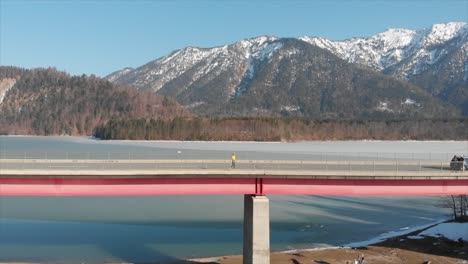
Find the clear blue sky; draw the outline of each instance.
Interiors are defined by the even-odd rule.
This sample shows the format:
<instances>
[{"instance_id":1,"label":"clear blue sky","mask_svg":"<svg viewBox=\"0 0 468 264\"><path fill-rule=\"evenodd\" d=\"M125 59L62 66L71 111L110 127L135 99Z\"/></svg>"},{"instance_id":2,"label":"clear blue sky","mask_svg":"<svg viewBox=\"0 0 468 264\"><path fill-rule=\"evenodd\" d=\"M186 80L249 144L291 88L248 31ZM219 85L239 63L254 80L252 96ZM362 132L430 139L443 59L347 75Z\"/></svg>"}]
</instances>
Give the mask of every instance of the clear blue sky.
<instances>
[{"instance_id":1,"label":"clear blue sky","mask_svg":"<svg viewBox=\"0 0 468 264\"><path fill-rule=\"evenodd\" d=\"M387 1L375 0L311 1L299 0L231 1L211 0L151 1L109 0L97 1L83 0L67 1L51 0L47 1L35 0L0 0L0 64L20 66L26 68L51 66L74 74L93 73L99 76L104 76L114 71L128 66L135 67L167 54L174 50L189 46L209 47L232 43L244 38L262 35L272 35L281 37L320 36L332 39L343 39L355 36L369 36L387 29L401 27L413 29L422 29L437 23L468 20L468 0L399 0Z\"/></svg>"}]
</instances>

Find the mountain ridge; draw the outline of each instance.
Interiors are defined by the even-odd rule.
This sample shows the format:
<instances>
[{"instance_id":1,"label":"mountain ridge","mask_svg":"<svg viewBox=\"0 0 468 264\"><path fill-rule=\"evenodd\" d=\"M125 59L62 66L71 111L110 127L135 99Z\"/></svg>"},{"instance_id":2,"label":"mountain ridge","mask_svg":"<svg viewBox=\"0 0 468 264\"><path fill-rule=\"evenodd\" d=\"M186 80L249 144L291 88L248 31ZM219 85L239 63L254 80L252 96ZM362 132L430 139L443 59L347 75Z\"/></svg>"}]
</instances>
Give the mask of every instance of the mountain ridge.
<instances>
[{"instance_id":1,"label":"mountain ridge","mask_svg":"<svg viewBox=\"0 0 468 264\"><path fill-rule=\"evenodd\" d=\"M292 93L283 95L287 100L282 104L272 105L257 99L258 106L247 103L255 101L241 96L254 87L260 88L256 90L265 97L272 88L280 82L286 90L299 79L305 79L309 82L317 82L312 89L316 89L318 93L323 93L324 86L330 86L333 78L342 78L338 72L334 71L335 76L329 78L319 75L313 78L309 77L322 70L324 74L335 66L327 64L328 69L321 67L313 69L311 62L302 61L294 55L310 52L309 46L320 48L328 53L327 58L320 63L332 60L339 64L342 69L357 67L364 67L391 77L396 77L400 82L392 81L380 75L380 83L387 83L388 89L398 86L402 86L414 91L418 90L401 82L410 81L403 78L398 78L392 73L384 70L378 71L367 65L360 63L351 63L332 50L321 47L299 38L280 38L272 36L262 36L239 41L232 44L210 48L188 47L171 53L132 70L117 71L105 78L119 84L132 86L138 89L175 97L181 104L199 114L206 115L240 115L245 112L255 115L287 115L291 114L316 118L319 113L310 114L303 111L304 106L289 104L299 100L297 94ZM436 97L434 104L440 104L437 100L444 100L453 104L452 94L463 93L466 79L461 81L457 77L453 85L442 91L437 92L438 87L423 87L425 91ZM370 112L370 108L389 113L388 109L389 101L393 101L394 109L396 104L394 99L382 97L372 106L368 105L366 111ZM265 74L264 69L269 67L272 60L281 60L282 65L288 65L287 70L278 65L269 68L276 73ZM316 97L302 104L322 104L329 101ZM411 41L391 39L393 44L399 46L407 45ZM455 97L457 107L462 107L467 100L463 97ZM279 74L280 70L293 71L296 75L292 76ZM371 92L370 87L371 83L364 84L363 90ZM336 56L350 65L341 64L332 56ZM294 40L295 44L287 48L283 45ZM286 61L294 57L297 64L291 64ZM355 118L353 114L340 113L339 115ZM402 102L415 100L409 97L400 100ZM400 30L403 35L413 32L409 30L405 31ZM347 81L353 86L353 81L349 75ZM341 82L341 88L345 89L348 84ZM309 87L306 81L302 80L303 87ZM415 86L421 86L422 81L417 81ZM450 82L448 77L441 85ZM310 72L301 71L305 66ZM244 101L235 102L240 96ZM239 109L248 105L246 109L239 111ZM358 38L352 40L365 41ZM258 97L258 93L250 96ZM461 60L466 56L462 53ZM260 79L258 75L264 72ZM276 79L271 77L276 74ZM441 38L435 38L438 42ZM296 109L300 111L288 111ZM398 112L402 110L393 109Z\"/></svg>"},{"instance_id":2,"label":"mountain ridge","mask_svg":"<svg viewBox=\"0 0 468 264\"><path fill-rule=\"evenodd\" d=\"M301 37L300 39L312 44L328 50L332 52L336 55L352 63L358 63L369 67L375 70L382 71L404 60L409 56L414 56L425 57L430 56L425 49L442 44L459 37L461 41L467 42L468 32L468 24L463 22L450 22L445 24L434 24L431 28L419 30L414 30L398 28L391 28L381 33L368 37L360 37L334 41L319 37ZM429 63L435 63L438 58L431 57ZM405 72L401 77L406 78L411 72ZM371 55L379 55L374 57Z\"/></svg>"},{"instance_id":3,"label":"mountain ridge","mask_svg":"<svg viewBox=\"0 0 468 264\"><path fill-rule=\"evenodd\" d=\"M304 41L328 50L351 63L362 65L399 79L408 81L423 88L431 94L458 107L468 116L468 24L464 22L451 22L443 24L435 24L429 28L420 30L398 29L391 29L367 38L355 38L338 41L333 41L318 37L301 37Z\"/></svg>"}]
</instances>

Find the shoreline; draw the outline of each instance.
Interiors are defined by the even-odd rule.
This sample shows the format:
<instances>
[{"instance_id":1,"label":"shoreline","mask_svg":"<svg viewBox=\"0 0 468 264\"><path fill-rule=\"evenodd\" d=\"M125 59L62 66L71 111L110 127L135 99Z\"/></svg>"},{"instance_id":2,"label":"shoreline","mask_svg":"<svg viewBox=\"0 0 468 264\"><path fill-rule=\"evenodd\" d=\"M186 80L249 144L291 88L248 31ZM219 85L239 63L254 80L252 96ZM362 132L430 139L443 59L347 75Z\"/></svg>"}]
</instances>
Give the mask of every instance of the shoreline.
<instances>
[{"instance_id":1,"label":"shoreline","mask_svg":"<svg viewBox=\"0 0 468 264\"><path fill-rule=\"evenodd\" d=\"M389 231L378 236L367 240L352 242L339 246L332 246L311 248L297 249L277 251L273 251L269 254L296 254L306 252L312 252L332 250L352 249L364 247L371 246L387 241L387 240L410 234L416 232L420 232L426 229L451 220L450 218L445 218L433 222L428 224L417 226L410 228L403 227L398 231ZM183 260L204 263L216 262L222 259L242 256L240 255L223 255L221 256L215 256L196 258L188 258Z\"/></svg>"},{"instance_id":2,"label":"shoreline","mask_svg":"<svg viewBox=\"0 0 468 264\"><path fill-rule=\"evenodd\" d=\"M468 243L459 240L455 241L444 237L444 234L430 235L440 225L450 224L450 220L445 219L433 223L386 234L380 236L366 241L350 243L344 246L293 250L274 252L270 253L270 263L292 264L309 263L354 263L355 260L362 257L368 263L378 264L399 263L417 264L424 263L468 264ZM173 263L190 264L194 263L227 264L237 264L242 263L242 256L237 255L235 256L229 256L198 258L189 259ZM419 235L428 231L427 235Z\"/></svg>"},{"instance_id":3,"label":"shoreline","mask_svg":"<svg viewBox=\"0 0 468 264\"><path fill-rule=\"evenodd\" d=\"M283 143L296 143L319 142L416 142L414 143L421 142L429 143L432 142L436 143L447 142L467 142L468 144L468 139L458 140L451 139L443 140L426 140L404 139L391 139L387 140L381 139L347 139L339 140L341 139L331 140L296 140L286 141L282 140L276 141L253 141L231 140L233 141L225 140L209 140L205 141L201 140L150 140L138 139L134 140L128 139L103 139L97 138L91 135L40 135L16 134L14 135L0 135L0 137L17 137L19 138L24 137L47 138L80 138L92 141L107 142L141 142L170 143L260 143L258 144L267 143L272 143L276 144Z\"/></svg>"}]
</instances>

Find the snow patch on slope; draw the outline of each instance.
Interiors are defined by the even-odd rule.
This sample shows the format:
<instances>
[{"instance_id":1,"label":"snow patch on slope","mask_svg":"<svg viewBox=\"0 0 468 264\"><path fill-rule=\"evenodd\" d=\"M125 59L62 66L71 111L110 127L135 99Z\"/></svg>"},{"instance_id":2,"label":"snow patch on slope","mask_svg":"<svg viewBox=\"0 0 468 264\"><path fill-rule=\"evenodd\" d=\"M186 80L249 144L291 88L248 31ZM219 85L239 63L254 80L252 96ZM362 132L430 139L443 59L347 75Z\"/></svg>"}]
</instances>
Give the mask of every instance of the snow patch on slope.
<instances>
[{"instance_id":1,"label":"snow patch on slope","mask_svg":"<svg viewBox=\"0 0 468 264\"><path fill-rule=\"evenodd\" d=\"M389 103L387 102L379 102L378 106L375 108L377 111L384 112L393 112L393 110L389 108Z\"/></svg>"},{"instance_id":2,"label":"snow patch on slope","mask_svg":"<svg viewBox=\"0 0 468 264\"><path fill-rule=\"evenodd\" d=\"M270 60L276 50L280 49L283 45L281 42L273 42L275 43L271 43L263 44L253 49L253 53L249 52L246 53L247 61L247 69L246 74L249 78L253 78L254 74L254 63L261 62L265 60L266 59Z\"/></svg>"},{"instance_id":3,"label":"snow patch on slope","mask_svg":"<svg viewBox=\"0 0 468 264\"><path fill-rule=\"evenodd\" d=\"M274 42L272 43L264 44L258 47L252 55L252 57L256 59L257 60L262 61L266 59L271 59L275 51L283 47L283 43L279 42Z\"/></svg>"},{"instance_id":4,"label":"snow patch on slope","mask_svg":"<svg viewBox=\"0 0 468 264\"><path fill-rule=\"evenodd\" d=\"M401 103L407 105L412 105L419 106L421 105L414 100L409 98L405 98L407 99L403 102Z\"/></svg>"},{"instance_id":5,"label":"snow patch on slope","mask_svg":"<svg viewBox=\"0 0 468 264\"><path fill-rule=\"evenodd\" d=\"M5 79L0 79L0 105L1 105L3 101L8 90L12 88L16 82L16 79L12 78L3 78Z\"/></svg>"},{"instance_id":6,"label":"snow patch on slope","mask_svg":"<svg viewBox=\"0 0 468 264\"><path fill-rule=\"evenodd\" d=\"M240 83L231 93L230 97L236 97L244 93L247 89L248 85L255 75L255 68L257 64L262 62L266 60L270 60L276 51L283 47L283 43L278 41L273 41L277 39L273 37L261 37L248 44L244 41L241 41L240 44L243 48L249 48L245 50L246 66L246 70L242 79ZM256 43L257 45L251 44Z\"/></svg>"},{"instance_id":7,"label":"snow patch on slope","mask_svg":"<svg viewBox=\"0 0 468 264\"><path fill-rule=\"evenodd\" d=\"M134 70L133 68L128 67L121 70L115 72L111 74L106 77L108 81L113 82L125 75Z\"/></svg>"}]
</instances>

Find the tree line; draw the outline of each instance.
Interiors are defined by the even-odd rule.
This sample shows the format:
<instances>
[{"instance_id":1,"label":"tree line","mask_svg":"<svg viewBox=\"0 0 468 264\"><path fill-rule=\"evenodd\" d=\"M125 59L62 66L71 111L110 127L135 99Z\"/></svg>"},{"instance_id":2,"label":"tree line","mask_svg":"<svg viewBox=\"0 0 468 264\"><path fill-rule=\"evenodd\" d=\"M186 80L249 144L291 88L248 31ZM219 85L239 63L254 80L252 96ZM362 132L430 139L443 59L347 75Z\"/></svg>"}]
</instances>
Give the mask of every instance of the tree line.
<instances>
[{"instance_id":1,"label":"tree line","mask_svg":"<svg viewBox=\"0 0 468 264\"><path fill-rule=\"evenodd\" d=\"M468 222L468 195L449 195L451 196L444 197L442 204L443 207L451 209L451 212L454 220L467 220Z\"/></svg>"},{"instance_id":2,"label":"tree line","mask_svg":"<svg viewBox=\"0 0 468 264\"><path fill-rule=\"evenodd\" d=\"M93 134L96 138L107 139L162 140L196 140L257 141L289 141L312 140L438 140L468 140L468 118L450 119L390 120L313 120L295 118L223 118L177 117L172 119L155 119L151 118L129 119L112 119L106 123L95 128Z\"/></svg>"}]
</instances>

